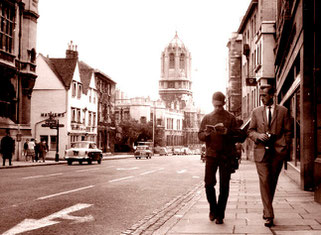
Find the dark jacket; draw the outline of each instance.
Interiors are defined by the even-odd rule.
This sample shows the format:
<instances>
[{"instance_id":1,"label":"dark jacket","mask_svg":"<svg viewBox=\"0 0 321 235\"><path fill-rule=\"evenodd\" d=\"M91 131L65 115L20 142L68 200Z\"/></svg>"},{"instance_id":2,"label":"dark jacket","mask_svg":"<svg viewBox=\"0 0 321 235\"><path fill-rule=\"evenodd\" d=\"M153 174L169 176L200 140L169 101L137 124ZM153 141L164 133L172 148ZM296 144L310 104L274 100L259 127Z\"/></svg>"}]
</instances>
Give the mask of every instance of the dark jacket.
<instances>
[{"instance_id":1,"label":"dark jacket","mask_svg":"<svg viewBox=\"0 0 321 235\"><path fill-rule=\"evenodd\" d=\"M15 148L14 145L14 141L11 136L6 136L1 139L1 150L0 150L3 155L3 156L12 155L12 152L13 154Z\"/></svg>"},{"instance_id":2,"label":"dark jacket","mask_svg":"<svg viewBox=\"0 0 321 235\"><path fill-rule=\"evenodd\" d=\"M235 141L233 136L237 135L238 131L236 119L232 114L225 110L220 111L214 111L204 116L199 131L198 136L200 140L206 142L206 156L213 157L217 157L215 156L222 155L229 156L232 148L235 148ZM227 130L227 134L222 135L218 133L213 132L208 135L205 131L207 125L215 125L219 123L223 123Z\"/></svg>"}]
</instances>

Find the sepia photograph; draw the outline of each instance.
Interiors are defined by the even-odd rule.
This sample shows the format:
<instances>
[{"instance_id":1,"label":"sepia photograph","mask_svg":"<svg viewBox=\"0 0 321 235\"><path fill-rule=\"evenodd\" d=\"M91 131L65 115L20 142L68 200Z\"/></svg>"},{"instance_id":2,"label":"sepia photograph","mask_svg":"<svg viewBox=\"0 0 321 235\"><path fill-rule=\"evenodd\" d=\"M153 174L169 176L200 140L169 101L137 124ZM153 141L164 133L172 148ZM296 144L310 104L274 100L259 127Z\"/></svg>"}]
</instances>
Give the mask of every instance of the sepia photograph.
<instances>
[{"instance_id":1,"label":"sepia photograph","mask_svg":"<svg viewBox=\"0 0 321 235\"><path fill-rule=\"evenodd\" d=\"M98 235L268 234L286 235L321 234L321 2L313 0L62 0L0 0L0 234L59 235L63 234Z\"/></svg>"}]
</instances>

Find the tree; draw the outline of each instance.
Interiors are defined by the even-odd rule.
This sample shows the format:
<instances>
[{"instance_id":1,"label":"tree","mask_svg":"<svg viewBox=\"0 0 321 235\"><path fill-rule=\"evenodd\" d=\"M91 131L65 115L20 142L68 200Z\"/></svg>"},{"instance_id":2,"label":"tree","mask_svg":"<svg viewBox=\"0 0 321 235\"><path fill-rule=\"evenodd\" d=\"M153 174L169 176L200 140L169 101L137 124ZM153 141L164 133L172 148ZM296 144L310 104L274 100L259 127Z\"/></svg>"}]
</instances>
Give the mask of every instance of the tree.
<instances>
[{"instance_id":1,"label":"tree","mask_svg":"<svg viewBox=\"0 0 321 235\"><path fill-rule=\"evenodd\" d=\"M133 151L133 146L138 144L136 142L143 141L152 141L153 137L153 126L152 122L144 123L138 123L138 121L131 119L133 120L122 121L116 129L115 151L122 152ZM155 146L164 146L164 130L161 128L155 128Z\"/></svg>"}]
</instances>

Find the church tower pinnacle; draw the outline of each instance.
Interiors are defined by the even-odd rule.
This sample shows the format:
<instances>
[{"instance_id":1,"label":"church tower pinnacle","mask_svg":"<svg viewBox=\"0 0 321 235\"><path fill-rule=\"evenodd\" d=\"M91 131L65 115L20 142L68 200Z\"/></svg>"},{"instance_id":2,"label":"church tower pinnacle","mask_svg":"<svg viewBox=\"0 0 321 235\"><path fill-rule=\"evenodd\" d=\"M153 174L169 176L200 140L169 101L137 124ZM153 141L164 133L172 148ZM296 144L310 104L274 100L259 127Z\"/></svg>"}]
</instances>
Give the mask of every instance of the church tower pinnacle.
<instances>
[{"instance_id":1,"label":"church tower pinnacle","mask_svg":"<svg viewBox=\"0 0 321 235\"><path fill-rule=\"evenodd\" d=\"M177 31L174 37L167 46L162 53L161 58L161 78L159 82L159 93L160 97L165 103L167 108L171 108L179 110L183 110L192 100L192 94L191 87L192 83L191 78L191 54L178 36Z\"/></svg>"}]
</instances>

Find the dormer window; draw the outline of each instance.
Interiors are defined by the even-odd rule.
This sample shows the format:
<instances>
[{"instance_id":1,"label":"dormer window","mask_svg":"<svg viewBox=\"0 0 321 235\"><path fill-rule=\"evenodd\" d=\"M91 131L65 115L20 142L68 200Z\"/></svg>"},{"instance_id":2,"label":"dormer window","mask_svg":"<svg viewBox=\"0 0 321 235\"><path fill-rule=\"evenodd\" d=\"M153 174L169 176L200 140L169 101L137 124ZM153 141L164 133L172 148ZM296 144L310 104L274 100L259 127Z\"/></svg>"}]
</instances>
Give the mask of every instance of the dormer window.
<instances>
[{"instance_id":1,"label":"dormer window","mask_svg":"<svg viewBox=\"0 0 321 235\"><path fill-rule=\"evenodd\" d=\"M78 84L78 89L77 98L80 99L81 97L82 89L82 85L80 84Z\"/></svg>"}]
</instances>

